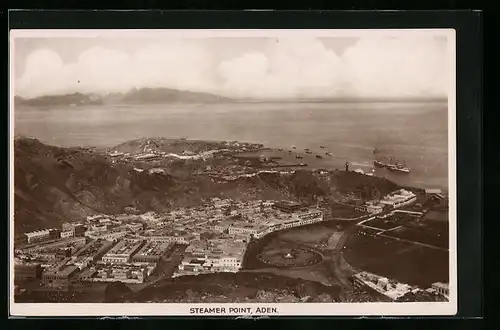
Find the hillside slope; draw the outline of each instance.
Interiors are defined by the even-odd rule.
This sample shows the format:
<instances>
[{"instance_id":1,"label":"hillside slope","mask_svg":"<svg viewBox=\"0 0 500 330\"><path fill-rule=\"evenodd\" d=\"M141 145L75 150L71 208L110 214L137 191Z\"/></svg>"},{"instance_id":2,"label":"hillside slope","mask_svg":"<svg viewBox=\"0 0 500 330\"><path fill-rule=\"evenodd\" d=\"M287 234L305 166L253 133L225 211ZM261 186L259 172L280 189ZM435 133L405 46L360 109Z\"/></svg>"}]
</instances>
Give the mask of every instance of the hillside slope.
<instances>
[{"instance_id":1,"label":"hillside slope","mask_svg":"<svg viewBox=\"0 0 500 330\"><path fill-rule=\"evenodd\" d=\"M209 103L214 102L229 101L230 99L216 95L207 93L186 91L167 88L143 88L139 89L133 89L125 94L121 99L122 102L127 103L154 103L175 103L179 102L186 103Z\"/></svg>"},{"instance_id":2,"label":"hillside slope","mask_svg":"<svg viewBox=\"0 0 500 330\"><path fill-rule=\"evenodd\" d=\"M228 182L212 180L207 175L191 175L189 163L179 160L164 165L168 170L160 173L147 171L139 172L133 169L136 164L125 162L113 163L106 154L81 148L63 148L44 144L36 139L18 137L14 142L14 214L16 234L40 228L55 227L66 221L75 221L96 213L118 214L131 209L140 212L152 211L163 212L182 206L197 206L206 198L218 197L244 200L255 199L292 199L315 203L319 197L328 198L334 194L353 191L364 185L375 187L382 193L386 193L398 187L393 183L384 179L366 176L351 172L337 171L326 177L319 177L312 172L305 170L285 175L277 173L262 173L252 177L244 177ZM182 166L185 170L181 176L167 167Z\"/></svg>"},{"instance_id":3,"label":"hillside slope","mask_svg":"<svg viewBox=\"0 0 500 330\"><path fill-rule=\"evenodd\" d=\"M154 196L149 197L160 189L164 194L176 188L176 183L174 179L166 174L154 175L154 182L151 184L151 175L144 173L136 173L130 166L122 165L115 166L103 155L78 148L62 148L46 145L37 140L25 138L17 138L14 143L14 205L15 227L16 233L43 227L57 226L64 221L78 220L85 216L99 212L112 213L123 212L124 207L130 206L142 209L151 209L150 204L154 202Z\"/></svg>"}]
</instances>

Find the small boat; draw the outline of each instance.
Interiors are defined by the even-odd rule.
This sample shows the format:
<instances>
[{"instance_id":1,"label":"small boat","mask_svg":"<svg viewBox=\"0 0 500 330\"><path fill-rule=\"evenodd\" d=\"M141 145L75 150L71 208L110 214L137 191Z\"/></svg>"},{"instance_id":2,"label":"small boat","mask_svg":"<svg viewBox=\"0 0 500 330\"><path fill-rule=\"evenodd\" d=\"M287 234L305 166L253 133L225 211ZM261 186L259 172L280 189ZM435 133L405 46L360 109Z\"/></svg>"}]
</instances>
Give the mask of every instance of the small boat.
<instances>
[{"instance_id":1,"label":"small boat","mask_svg":"<svg viewBox=\"0 0 500 330\"><path fill-rule=\"evenodd\" d=\"M322 159L323 157L320 155L316 155L316 158Z\"/></svg>"},{"instance_id":2,"label":"small boat","mask_svg":"<svg viewBox=\"0 0 500 330\"><path fill-rule=\"evenodd\" d=\"M282 148L278 148L278 151L283 151L283 149Z\"/></svg>"},{"instance_id":3,"label":"small boat","mask_svg":"<svg viewBox=\"0 0 500 330\"><path fill-rule=\"evenodd\" d=\"M374 166L379 167L386 167L387 165L377 160L376 160L374 161L373 162Z\"/></svg>"},{"instance_id":4,"label":"small boat","mask_svg":"<svg viewBox=\"0 0 500 330\"><path fill-rule=\"evenodd\" d=\"M297 160L298 159L302 159L304 157L300 155L296 155Z\"/></svg>"},{"instance_id":5,"label":"small boat","mask_svg":"<svg viewBox=\"0 0 500 330\"><path fill-rule=\"evenodd\" d=\"M292 149L296 149L296 146L292 146Z\"/></svg>"},{"instance_id":6,"label":"small boat","mask_svg":"<svg viewBox=\"0 0 500 330\"><path fill-rule=\"evenodd\" d=\"M298 165L303 167L308 165L305 163L301 163Z\"/></svg>"},{"instance_id":7,"label":"small boat","mask_svg":"<svg viewBox=\"0 0 500 330\"><path fill-rule=\"evenodd\" d=\"M321 147L320 145L320 148L325 149L326 147L322 145Z\"/></svg>"},{"instance_id":8,"label":"small boat","mask_svg":"<svg viewBox=\"0 0 500 330\"><path fill-rule=\"evenodd\" d=\"M325 152L325 155L332 156L334 155L330 152Z\"/></svg>"}]
</instances>

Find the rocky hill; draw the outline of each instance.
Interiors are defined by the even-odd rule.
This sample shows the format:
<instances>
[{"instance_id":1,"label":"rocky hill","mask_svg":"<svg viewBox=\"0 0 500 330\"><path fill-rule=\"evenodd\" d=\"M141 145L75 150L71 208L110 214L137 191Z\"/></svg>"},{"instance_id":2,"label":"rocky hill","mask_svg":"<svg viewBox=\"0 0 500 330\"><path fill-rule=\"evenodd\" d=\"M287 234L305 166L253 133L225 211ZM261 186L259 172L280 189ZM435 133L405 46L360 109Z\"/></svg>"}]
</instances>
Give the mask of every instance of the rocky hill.
<instances>
[{"instance_id":1,"label":"rocky hill","mask_svg":"<svg viewBox=\"0 0 500 330\"><path fill-rule=\"evenodd\" d=\"M237 302L254 303L288 303L311 302L332 302L339 301L340 288L336 286L328 286L315 282L280 276L268 273L240 273L221 273L187 276L164 280L136 293L131 293L124 290L122 294L115 293L112 298L108 298L107 302L120 303L128 302L181 303L233 303Z\"/></svg>"},{"instance_id":2,"label":"rocky hill","mask_svg":"<svg viewBox=\"0 0 500 330\"><path fill-rule=\"evenodd\" d=\"M237 198L259 198L264 195L280 198L286 198L295 194L303 194L307 191L299 189L299 180L291 179L286 180L264 176L236 182L216 183L204 178L178 177L163 173L138 172L134 170L134 165L126 163L114 163L104 154L81 148L62 148L45 144L35 139L20 137L14 140L14 204L15 230L17 234L40 228L58 226L65 221L79 220L86 216L100 212L111 214L124 212L125 208L130 207L143 211L165 211L172 207L183 205L187 206L200 204L201 199L222 196Z\"/></svg>"},{"instance_id":3,"label":"rocky hill","mask_svg":"<svg viewBox=\"0 0 500 330\"><path fill-rule=\"evenodd\" d=\"M138 173L125 164L113 165L107 157L101 154L78 148L61 148L44 144L37 140L26 138L17 138L14 143L14 205L15 227L16 233L39 228L57 226L64 221L78 220L88 215L98 212L112 213L123 212L124 207L131 206L141 209L151 209L157 195L169 193L179 187L175 179L165 174L158 174Z\"/></svg>"},{"instance_id":4,"label":"rocky hill","mask_svg":"<svg viewBox=\"0 0 500 330\"><path fill-rule=\"evenodd\" d=\"M14 105L24 105L38 107L99 105L108 104L155 104L178 103L207 103L226 102L231 101L231 99L208 93L195 92L166 88L135 88L125 93L110 93L101 95L97 94L75 93L52 95L46 95L33 98L24 98L19 96L15 96L14 101Z\"/></svg>"},{"instance_id":5,"label":"rocky hill","mask_svg":"<svg viewBox=\"0 0 500 330\"><path fill-rule=\"evenodd\" d=\"M34 98L29 98L27 99L17 96L14 99L15 105L23 105L43 107L46 106L71 106L94 105L103 105L103 102L102 98L96 95L89 94L75 93L70 94L52 95L41 96Z\"/></svg>"},{"instance_id":6,"label":"rocky hill","mask_svg":"<svg viewBox=\"0 0 500 330\"><path fill-rule=\"evenodd\" d=\"M227 101L231 100L217 95L206 93L185 91L167 88L142 88L140 89L133 89L122 96L121 101L125 103L142 103L140 104L149 103L147 104L156 103L209 103Z\"/></svg>"},{"instance_id":7,"label":"rocky hill","mask_svg":"<svg viewBox=\"0 0 500 330\"><path fill-rule=\"evenodd\" d=\"M357 190L360 184L375 186L383 193L393 190L398 186L384 179L370 177L355 173L338 171L325 178L320 178L310 171L305 170L286 175L275 173L261 173L252 177L244 177L232 181L222 182L211 180L207 175L192 175L189 161L178 160L174 163L163 164L167 171L135 171L135 162L114 162L104 153L82 148L62 148L45 144L35 139L19 137L14 140L14 203L15 233L18 234L35 229L60 226L62 222L79 220L89 215L100 213L112 214L123 213L128 209L133 209L143 212L151 211L164 212L180 206L198 206L205 198L220 197L244 200L257 199L292 199L315 203L319 197L329 197L334 193ZM169 167L182 166L185 172L173 170Z\"/></svg>"}]
</instances>

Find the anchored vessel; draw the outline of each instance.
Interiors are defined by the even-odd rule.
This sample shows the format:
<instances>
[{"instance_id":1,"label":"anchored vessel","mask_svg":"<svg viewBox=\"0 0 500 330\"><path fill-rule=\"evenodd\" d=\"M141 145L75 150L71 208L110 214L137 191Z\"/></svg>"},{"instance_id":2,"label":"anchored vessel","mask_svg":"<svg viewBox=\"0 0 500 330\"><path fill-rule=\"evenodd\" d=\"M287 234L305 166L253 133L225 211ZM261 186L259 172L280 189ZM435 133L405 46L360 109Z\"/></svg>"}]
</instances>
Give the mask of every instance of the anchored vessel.
<instances>
[{"instance_id":1,"label":"anchored vessel","mask_svg":"<svg viewBox=\"0 0 500 330\"><path fill-rule=\"evenodd\" d=\"M411 173L411 168L407 167L404 161L395 161L383 162L379 160L374 160L373 162L374 166L382 168L386 168L391 171L405 173Z\"/></svg>"},{"instance_id":2,"label":"anchored vessel","mask_svg":"<svg viewBox=\"0 0 500 330\"><path fill-rule=\"evenodd\" d=\"M407 173L410 173L411 171L412 170L403 163L399 163L399 162L396 164L391 164L387 166L388 169L392 171Z\"/></svg>"}]
</instances>

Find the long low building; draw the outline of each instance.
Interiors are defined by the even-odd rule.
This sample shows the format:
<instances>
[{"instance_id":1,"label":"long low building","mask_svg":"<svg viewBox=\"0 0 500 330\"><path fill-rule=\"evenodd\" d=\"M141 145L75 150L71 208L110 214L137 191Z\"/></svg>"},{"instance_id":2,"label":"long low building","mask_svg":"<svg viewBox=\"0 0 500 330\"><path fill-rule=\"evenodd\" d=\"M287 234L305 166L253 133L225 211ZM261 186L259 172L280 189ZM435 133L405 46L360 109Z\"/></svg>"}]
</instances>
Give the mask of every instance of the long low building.
<instances>
[{"instance_id":1,"label":"long low building","mask_svg":"<svg viewBox=\"0 0 500 330\"><path fill-rule=\"evenodd\" d=\"M71 237L69 238L64 238L51 241L46 243L42 243L34 245L22 247L15 250L16 253L25 254L30 254L38 252L44 250L48 249L52 249L62 247L60 248L71 246L75 247L77 249L83 247L87 242L86 237Z\"/></svg>"},{"instance_id":2,"label":"long low building","mask_svg":"<svg viewBox=\"0 0 500 330\"><path fill-rule=\"evenodd\" d=\"M46 240L55 239L60 237L60 230L52 228L51 229L47 229L39 230L31 232L28 232L24 234L26 237L28 243L40 242Z\"/></svg>"},{"instance_id":3,"label":"long low building","mask_svg":"<svg viewBox=\"0 0 500 330\"><path fill-rule=\"evenodd\" d=\"M55 267L51 269L45 270L42 275L43 280L68 280L74 276L80 269L77 266L73 265L64 265L60 267Z\"/></svg>"},{"instance_id":4,"label":"long low building","mask_svg":"<svg viewBox=\"0 0 500 330\"><path fill-rule=\"evenodd\" d=\"M82 269L86 267L90 264L95 262L101 259L103 255L107 252L114 246L114 242L110 242L105 240L98 240L87 243L87 245L72 256L72 260L75 265Z\"/></svg>"},{"instance_id":5,"label":"long low building","mask_svg":"<svg viewBox=\"0 0 500 330\"><path fill-rule=\"evenodd\" d=\"M353 284L355 288L369 289L369 291L376 293L382 298L387 301L394 301L415 289L408 284L400 283L378 275L366 272L361 272L353 275Z\"/></svg>"},{"instance_id":6,"label":"long low building","mask_svg":"<svg viewBox=\"0 0 500 330\"><path fill-rule=\"evenodd\" d=\"M102 261L105 263L128 263L133 255L144 245L144 240L130 240L124 239L117 244L102 257Z\"/></svg>"},{"instance_id":7,"label":"long low building","mask_svg":"<svg viewBox=\"0 0 500 330\"><path fill-rule=\"evenodd\" d=\"M397 208L405 206L411 204L415 202L417 198L415 194L412 192L404 189L400 189L387 195L383 198L380 201L381 204L387 205L393 208Z\"/></svg>"},{"instance_id":8,"label":"long low building","mask_svg":"<svg viewBox=\"0 0 500 330\"><path fill-rule=\"evenodd\" d=\"M154 235L141 235L140 238L144 239L144 240L157 242L166 243L172 243L186 245L190 243L190 241L194 239L194 235L184 235L180 236L166 235L156 235L152 234Z\"/></svg>"},{"instance_id":9,"label":"long low building","mask_svg":"<svg viewBox=\"0 0 500 330\"><path fill-rule=\"evenodd\" d=\"M95 281L100 282L112 282L135 283L144 283L150 273L154 270L155 264L147 265L119 264L121 265L101 265L98 269L92 270L92 274L87 275L87 280Z\"/></svg>"},{"instance_id":10,"label":"long low building","mask_svg":"<svg viewBox=\"0 0 500 330\"><path fill-rule=\"evenodd\" d=\"M152 241L148 241L135 255L132 256L132 262L156 263L158 263L163 255L164 255L173 247L174 243L165 243Z\"/></svg>"}]
</instances>

